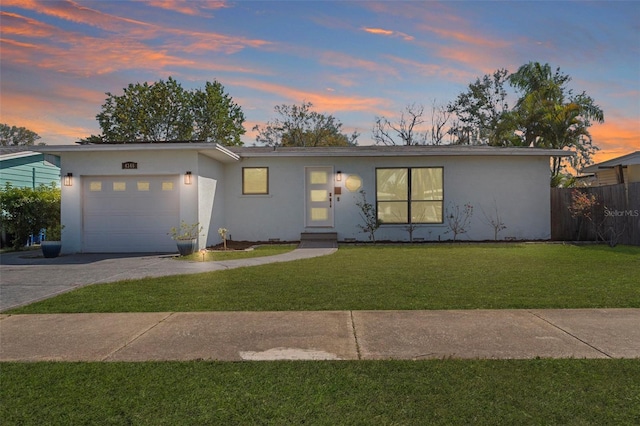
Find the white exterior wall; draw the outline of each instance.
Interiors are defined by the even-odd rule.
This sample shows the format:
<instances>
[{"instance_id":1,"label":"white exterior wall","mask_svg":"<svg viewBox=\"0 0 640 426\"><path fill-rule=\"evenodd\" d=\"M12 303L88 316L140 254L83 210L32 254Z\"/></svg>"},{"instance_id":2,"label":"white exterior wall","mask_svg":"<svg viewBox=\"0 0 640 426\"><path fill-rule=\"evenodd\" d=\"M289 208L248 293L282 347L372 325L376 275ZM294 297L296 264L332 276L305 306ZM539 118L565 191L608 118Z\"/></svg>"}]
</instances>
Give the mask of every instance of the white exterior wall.
<instances>
[{"instance_id":1,"label":"white exterior wall","mask_svg":"<svg viewBox=\"0 0 640 426\"><path fill-rule=\"evenodd\" d=\"M238 241L266 241L277 238L283 241L297 241L304 230L304 201L305 197L304 180L304 166L318 164L317 159L265 158L243 158L239 162L226 165L224 185L225 199L224 213L226 226L231 239ZM269 167L269 195L242 195L242 167Z\"/></svg>"},{"instance_id":2,"label":"white exterior wall","mask_svg":"<svg viewBox=\"0 0 640 426\"><path fill-rule=\"evenodd\" d=\"M283 241L299 241L301 232L337 232L339 241L351 240L368 241L368 236L357 227L362 224L361 212L355 203L361 198L360 189L366 191L367 201L375 205L376 168L409 167L443 167L444 209L469 203L475 208L469 232L458 236L458 240L494 240L494 231L483 214L483 210L489 215L494 214L494 202L506 227L499 235L499 239L543 240L550 238L550 210L549 163L547 155L423 155L335 156L269 154L262 156L249 156L221 162L195 149L151 149L147 146L139 150L70 150L62 153L61 174L73 173L73 186L62 186L63 252L83 252L83 217L82 180L94 176L177 176L180 205L180 219L188 223L199 222L204 228L199 244L201 248L219 243L218 228L227 228L232 240L261 241L276 239ZM340 186L342 193L334 196L334 228L305 228L305 167L326 166L342 173L342 180L333 184ZM242 195L242 167L269 167L269 195ZM417 225L412 237L430 241L444 241L453 239L445 220L443 224ZM376 240L409 241L409 234L406 225L383 225L376 233ZM362 178L362 187L352 193L344 186L350 174ZM122 162L137 162L138 169L122 170ZM185 185L183 177L186 171L192 171L192 185Z\"/></svg>"},{"instance_id":3,"label":"white exterior wall","mask_svg":"<svg viewBox=\"0 0 640 426\"><path fill-rule=\"evenodd\" d=\"M362 223L359 209L355 204L360 197L359 192L351 192L344 187L347 176L354 174L361 176L368 203L375 203L375 169L381 167L444 167L444 208L469 203L475 207L469 232L458 236L458 240L494 240L494 229L486 223L482 210L491 215L494 211L494 200L506 229L500 232L499 239L550 239L550 212L549 165L548 157L524 156L434 156L429 157L285 157L243 158L240 162L226 166L225 185L225 226L234 240L261 241L277 238L283 241L298 241L302 232L338 232L338 240L353 239L365 241L369 238L357 226ZM335 228L305 228L304 219L305 205L304 166L332 166L335 172L342 171L342 181L338 183L342 188L342 195L335 196ZM269 196L242 196L242 167L269 167ZM419 225L413 233L413 238L422 238L426 241L449 240L453 237L446 224ZM409 234L405 225L383 225L376 233L376 240L409 241Z\"/></svg>"},{"instance_id":4,"label":"white exterior wall","mask_svg":"<svg viewBox=\"0 0 640 426\"><path fill-rule=\"evenodd\" d=\"M199 242L200 249L215 245L221 241L217 230L224 227L225 220L224 215L224 187L221 182L224 180L224 168L222 164L215 160L200 154L198 157L198 169L192 173L197 174L198 194L198 221L203 228Z\"/></svg>"},{"instance_id":5,"label":"white exterior wall","mask_svg":"<svg viewBox=\"0 0 640 426\"><path fill-rule=\"evenodd\" d=\"M73 174L73 186L62 186L62 198L61 221L64 226L62 237L63 253L83 252L82 241L83 233L82 224L83 218L82 205L82 179L92 176L142 176L179 175L180 219L188 223L198 222L198 204L197 153L192 151L128 151L105 152L90 151L84 152L65 152L62 156L61 172L64 176L69 172ZM185 185L182 177L188 170L193 172L193 185ZM122 162L137 162L139 168L131 170L122 170Z\"/></svg>"}]
</instances>

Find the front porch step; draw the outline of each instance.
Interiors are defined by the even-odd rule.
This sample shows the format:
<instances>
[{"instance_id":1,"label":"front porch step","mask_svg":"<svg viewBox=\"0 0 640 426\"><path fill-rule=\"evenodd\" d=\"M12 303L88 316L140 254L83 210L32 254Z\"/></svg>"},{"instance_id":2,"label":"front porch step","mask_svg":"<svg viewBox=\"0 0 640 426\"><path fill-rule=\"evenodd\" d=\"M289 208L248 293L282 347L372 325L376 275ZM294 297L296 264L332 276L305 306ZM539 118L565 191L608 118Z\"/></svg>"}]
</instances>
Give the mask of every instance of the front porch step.
<instances>
[{"instance_id":1,"label":"front porch step","mask_svg":"<svg viewBox=\"0 0 640 426\"><path fill-rule=\"evenodd\" d=\"M337 240L337 232L303 232L300 236L300 241L309 240Z\"/></svg>"},{"instance_id":2,"label":"front porch step","mask_svg":"<svg viewBox=\"0 0 640 426\"><path fill-rule=\"evenodd\" d=\"M300 236L300 243L299 248L333 248L337 247L337 232L303 232Z\"/></svg>"}]
</instances>

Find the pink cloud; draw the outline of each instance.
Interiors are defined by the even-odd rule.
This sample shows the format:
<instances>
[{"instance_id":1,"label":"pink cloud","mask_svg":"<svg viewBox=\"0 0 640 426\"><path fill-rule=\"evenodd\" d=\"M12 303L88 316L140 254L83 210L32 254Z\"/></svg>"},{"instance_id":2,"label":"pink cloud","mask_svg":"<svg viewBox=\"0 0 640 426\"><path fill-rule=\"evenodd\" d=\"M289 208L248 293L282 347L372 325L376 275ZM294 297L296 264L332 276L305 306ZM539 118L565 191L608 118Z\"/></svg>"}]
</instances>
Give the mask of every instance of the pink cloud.
<instances>
[{"instance_id":1,"label":"pink cloud","mask_svg":"<svg viewBox=\"0 0 640 426\"><path fill-rule=\"evenodd\" d=\"M24 3L14 0L8 0L8 5L37 11L39 13L69 21L93 26L112 33L116 33L120 37L131 37L137 40L144 40L157 39L163 36L169 36L173 41L167 45L179 45L183 51L221 51L225 53L234 53L247 47L260 48L270 43L264 40L248 39L240 37L233 37L215 33L180 29L162 26L128 18L105 13L83 6L71 1L63 2L31 1ZM183 2L186 4L201 8L212 8L221 3L216 2L201 4L197 2ZM38 21L30 20L29 25L39 26ZM174 40L185 39L179 43Z\"/></svg>"},{"instance_id":2,"label":"pink cloud","mask_svg":"<svg viewBox=\"0 0 640 426\"><path fill-rule=\"evenodd\" d=\"M7 7L12 6L35 11L42 14L77 23L85 24L99 28L111 30L121 30L131 25L142 26L148 25L143 22L104 13L81 5L73 1L69 0L62 2L57 2L30 0L26 1L16 0L3 0L4 6Z\"/></svg>"},{"instance_id":3,"label":"pink cloud","mask_svg":"<svg viewBox=\"0 0 640 426\"><path fill-rule=\"evenodd\" d=\"M389 36L400 37L407 41L413 41L414 37L402 32L395 31L378 28L373 28L365 27L361 29L368 33L378 35Z\"/></svg>"},{"instance_id":4,"label":"pink cloud","mask_svg":"<svg viewBox=\"0 0 640 426\"><path fill-rule=\"evenodd\" d=\"M387 104L389 101L385 99L372 97L346 96L337 95L332 93L306 91L281 85L254 80L233 81L232 85L247 87L264 92L270 93L286 99L291 103L311 102L317 110L325 112L333 113L337 111L371 111L375 108Z\"/></svg>"},{"instance_id":5,"label":"pink cloud","mask_svg":"<svg viewBox=\"0 0 640 426\"><path fill-rule=\"evenodd\" d=\"M171 36L173 41L165 44L166 47L177 48L191 53L195 52L220 51L229 54L237 53L245 48L262 48L273 44L269 41L257 39L248 39L240 37L233 37L215 33L209 33L176 29L165 29L166 34Z\"/></svg>"},{"instance_id":6,"label":"pink cloud","mask_svg":"<svg viewBox=\"0 0 640 426\"><path fill-rule=\"evenodd\" d=\"M382 73L384 74L398 76L397 70L391 66L361 59L343 53L330 51L326 51L319 54L321 63L335 67L346 68L354 68L360 70L364 70L369 72Z\"/></svg>"},{"instance_id":7,"label":"pink cloud","mask_svg":"<svg viewBox=\"0 0 640 426\"><path fill-rule=\"evenodd\" d=\"M3 93L3 101L2 122L27 128L39 134L42 138L39 142L50 144L66 144L74 142L81 138L99 131L95 115L99 110L101 104L104 99L104 95L96 91L88 91L73 87L61 88L53 89L54 95L44 98L36 94L14 93ZM69 97L64 95L72 92L75 96L87 96L84 99L69 101ZM64 117L74 116L74 124L70 124ZM78 123L77 117L83 117L81 121L86 123L86 127ZM60 116L60 111L65 111L64 115Z\"/></svg>"},{"instance_id":8,"label":"pink cloud","mask_svg":"<svg viewBox=\"0 0 640 426\"><path fill-rule=\"evenodd\" d=\"M594 143L600 150L595 157L595 162L600 162L635 151L640 150L640 125L636 118L617 118L608 119L602 124L593 125L590 130Z\"/></svg>"},{"instance_id":9,"label":"pink cloud","mask_svg":"<svg viewBox=\"0 0 640 426\"><path fill-rule=\"evenodd\" d=\"M65 73L84 75L98 75L126 69L145 69L160 70L170 67L185 67L197 69L250 73L257 71L237 65L227 65L221 60L194 60L181 57L182 52L220 50L230 54L248 46L259 47L268 43L258 40L246 40L210 33L201 33L168 28L165 33L173 35L170 40L186 39L186 41L172 45L173 41L158 47L151 47L132 33L123 32L111 37L93 37L78 33L63 30L36 20L15 14L2 12L0 16L3 30L3 61L20 63ZM148 27L148 36L155 30ZM172 50L178 54L169 54Z\"/></svg>"},{"instance_id":10,"label":"pink cloud","mask_svg":"<svg viewBox=\"0 0 640 426\"><path fill-rule=\"evenodd\" d=\"M467 45L492 49L502 49L508 47L511 43L503 40L487 38L476 32L457 30L455 31L448 28L440 28L430 25L423 25L422 29L436 34L442 38L452 40Z\"/></svg>"},{"instance_id":11,"label":"pink cloud","mask_svg":"<svg viewBox=\"0 0 640 426\"><path fill-rule=\"evenodd\" d=\"M496 63L502 64L514 42L486 36L479 31L472 30L474 23L464 18L447 3L433 2L426 3L422 2L404 2L400 8L393 2L363 2L362 6L379 14L392 15L406 21L406 26L419 35L413 42L424 47L441 58L468 66L472 69L476 69L484 73L492 72L497 68ZM378 28L371 28L371 33L390 36L390 30Z\"/></svg>"},{"instance_id":12,"label":"pink cloud","mask_svg":"<svg viewBox=\"0 0 640 426\"><path fill-rule=\"evenodd\" d=\"M33 19L22 16L17 14L0 11L0 25L2 29L3 36L24 36L38 38L52 37L56 32L56 28L50 25L45 24Z\"/></svg>"},{"instance_id":13,"label":"pink cloud","mask_svg":"<svg viewBox=\"0 0 640 426\"><path fill-rule=\"evenodd\" d=\"M392 61L398 64L405 66L408 70L416 72L422 76L431 77L435 76L444 78L450 81L461 83L468 82L477 77L472 73L460 70L461 69L444 66L432 63L424 63L395 56L386 56Z\"/></svg>"},{"instance_id":14,"label":"pink cloud","mask_svg":"<svg viewBox=\"0 0 640 426\"><path fill-rule=\"evenodd\" d=\"M229 7L225 1L209 1L201 0L197 1L181 0L145 0L145 2L151 6L163 9L177 12L183 14L193 16L201 16L204 10L214 10Z\"/></svg>"}]
</instances>

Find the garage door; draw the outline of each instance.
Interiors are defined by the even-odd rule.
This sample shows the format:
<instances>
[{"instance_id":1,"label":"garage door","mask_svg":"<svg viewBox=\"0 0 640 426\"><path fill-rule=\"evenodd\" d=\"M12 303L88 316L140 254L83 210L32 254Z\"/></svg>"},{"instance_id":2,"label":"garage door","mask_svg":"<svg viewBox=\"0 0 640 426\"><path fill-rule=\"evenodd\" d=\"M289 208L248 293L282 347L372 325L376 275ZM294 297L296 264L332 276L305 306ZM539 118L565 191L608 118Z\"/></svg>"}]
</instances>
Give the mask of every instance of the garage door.
<instances>
[{"instance_id":1,"label":"garage door","mask_svg":"<svg viewBox=\"0 0 640 426\"><path fill-rule=\"evenodd\" d=\"M83 247L85 252L176 252L176 244L167 234L171 227L179 225L179 176L136 176L134 177L83 177Z\"/></svg>"}]
</instances>

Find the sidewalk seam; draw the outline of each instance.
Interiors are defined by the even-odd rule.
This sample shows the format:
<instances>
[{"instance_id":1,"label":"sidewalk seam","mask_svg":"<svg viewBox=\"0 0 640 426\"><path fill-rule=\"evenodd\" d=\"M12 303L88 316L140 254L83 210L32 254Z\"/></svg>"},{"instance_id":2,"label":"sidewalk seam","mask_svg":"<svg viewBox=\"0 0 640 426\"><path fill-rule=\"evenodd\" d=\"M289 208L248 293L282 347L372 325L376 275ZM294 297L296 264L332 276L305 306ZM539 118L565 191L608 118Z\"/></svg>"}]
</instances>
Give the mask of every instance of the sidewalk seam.
<instances>
[{"instance_id":1,"label":"sidewalk seam","mask_svg":"<svg viewBox=\"0 0 640 426\"><path fill-rule=\"evenodd\" d=\"M175 314L175 312L170 312L170 313L157 322L153 324L149 327L143 330L137 334L123 345L117 348L109 353L101 359L102 362L106 361L111 357L127 347L144 335L156 327L164 322L169 318Z\"/></svg>"},{"instance_id":2,"label":"sidewalk seam","mask_svg":"<svg viewBox=\"0 0 640 426\"><path fill-rule=\"evenodd\" d=\"M354 317L353 312L352 310L349 311L350 315L352 331L354 339L357 357L358 360L362 360L360 346L357 335Z\"/></svg>"},{"instance_id":3,"label":"sidewalk seam","mask_svg":"<svg viewBox=\"0 0 640 426\"><path fill-rule=\"evenodd\" d=\"M607 358L611 359L614 357L600 349L584 340L572 333L555 324L543 317L532 311L528 311L529 313L545 322L555 328L570 336L591 348L607 357Z\"/></svg>"}]
</instances>

